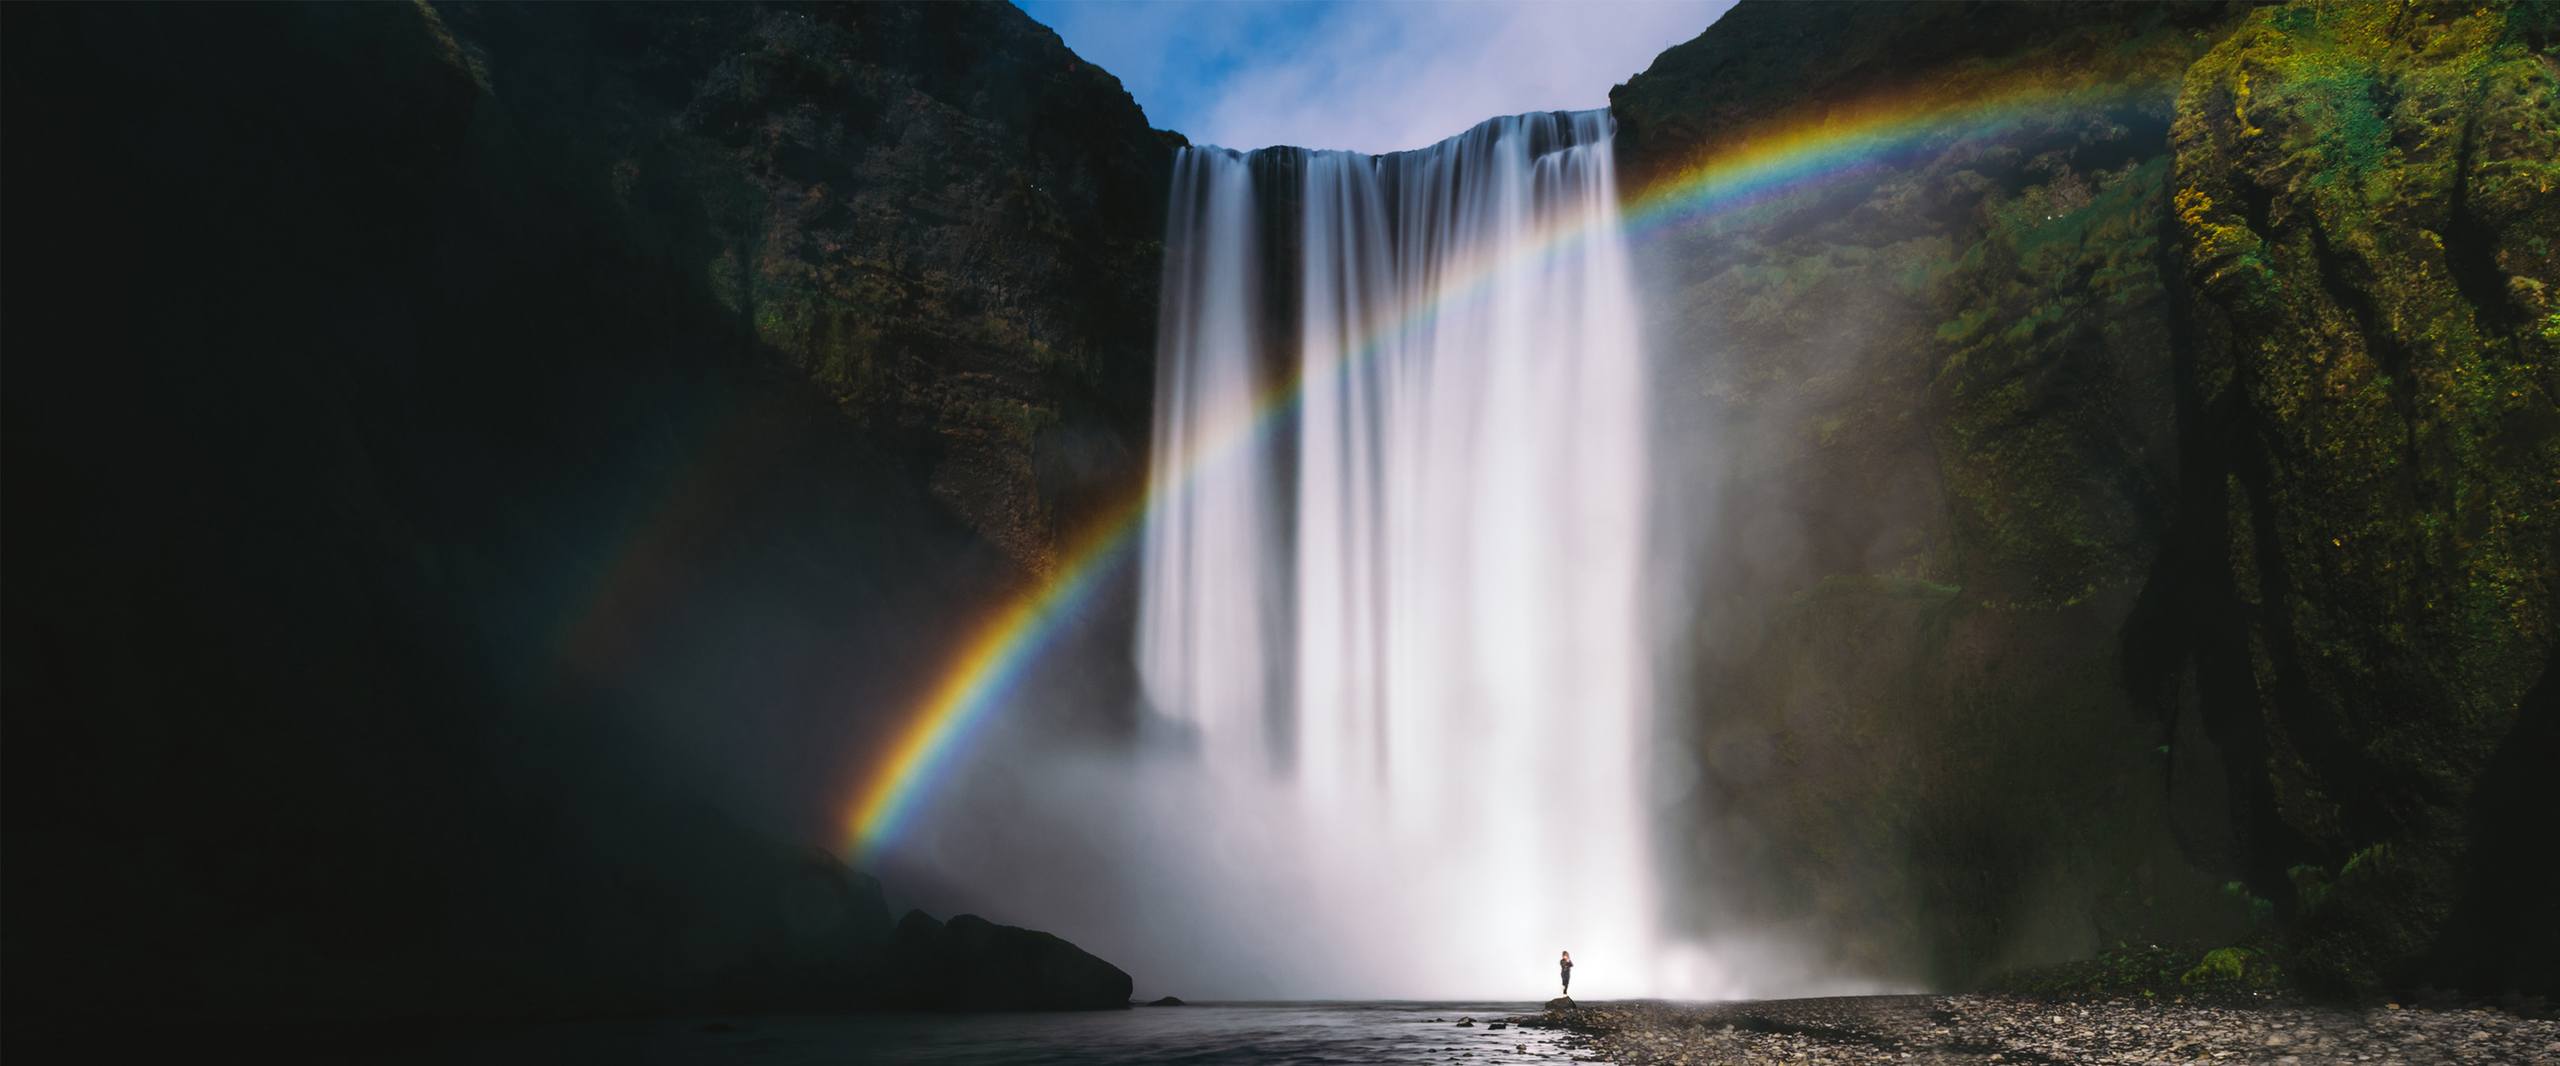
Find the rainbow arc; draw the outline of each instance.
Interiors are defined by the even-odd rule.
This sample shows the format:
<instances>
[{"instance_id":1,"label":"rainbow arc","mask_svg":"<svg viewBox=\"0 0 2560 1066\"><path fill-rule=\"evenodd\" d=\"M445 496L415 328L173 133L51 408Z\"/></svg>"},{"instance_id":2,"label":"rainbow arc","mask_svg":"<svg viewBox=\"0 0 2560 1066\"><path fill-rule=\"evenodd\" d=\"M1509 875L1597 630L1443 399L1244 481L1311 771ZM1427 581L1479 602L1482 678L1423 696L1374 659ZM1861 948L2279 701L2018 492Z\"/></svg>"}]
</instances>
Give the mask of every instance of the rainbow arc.
<instances>
[{"instance_id":1,"label":"rainbow arc","mask_svg":"<svg viewBox=\"0 0 2560 1066\"><path fill-rule=\"evenodd\" d=\"M1150 510L1192 484L1202 472L1250 451L1250 444L1292 420L1308 383L1345 373L1409 333L1485 296L1506 271L1526 269L1577 251L1590 232L1570 224L1540 232L1500 258L1460 264L1424 298L1381 318L1365 338L1328 365L1302 368L1234 414L1170 469L1180 472L1163 491L1140 490L1111 506L1061 553L1051 572L973 626L866 772L844 819L854 857L867 860L897 838L935 782L1041 656L1077 618L1114 571L1133 558ZM1632 241L1650 238L1892 164L1955 137L1996 135L2061 111L2113 99L2167 101L2170 85L2057 84L2037 81L1983 87L1958 101L1882 98L1769 125L1710 151L1632 195L1621 194L1620 226Z\"/></svg>"}]
</instances>

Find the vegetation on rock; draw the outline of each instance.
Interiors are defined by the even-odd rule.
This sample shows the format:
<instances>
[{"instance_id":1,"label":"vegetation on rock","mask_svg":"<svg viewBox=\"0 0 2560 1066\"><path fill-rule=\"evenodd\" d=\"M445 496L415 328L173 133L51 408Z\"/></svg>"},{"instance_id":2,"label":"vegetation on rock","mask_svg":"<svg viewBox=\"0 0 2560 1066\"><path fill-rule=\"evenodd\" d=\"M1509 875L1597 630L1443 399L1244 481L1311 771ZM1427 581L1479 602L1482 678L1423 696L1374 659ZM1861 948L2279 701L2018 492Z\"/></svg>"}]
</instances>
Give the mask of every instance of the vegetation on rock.
<instances>
[{"instance_id":1,"label":"vegetation on rock","mask_svg":"<svg viewBox=\"0 0 2560 1066\"><path fill-rule=\"evenodd\" d=\"M2305 4L2007 6L1987 20L1954 5L1864 6L1836 23L1750 2L1613 94L1635 183L1678 175L1728 147L1872 100L1919 95L1888 160L1693 223L1647 249L1652 334L1670 362L1663 416L1703 458L1671 476L1708 481L1692 715L1668 760L1701 768L1694 874L1744 917L1843 930L1846 955L1923 959L1914 977L1945 981L2126 942L2215 942L2251 925L2221 883L2276 911L2286 968L2314 987L2356 989L2414 983L2550 988L2555 917L2523 884L2526 811L2548 807L2552 688L2554 576L2560 565L2560 351L2551 346L2559 141L2548 5ZM2038 77L2038 107L1988 122L1974 105Z\"/></svg>"},{"instance_id":2,"label":"vegetation on rock","mask_svg":"<svg viewBox=\"0 0 2560 1066\"><path fill-rule=\"evenodd\" d=\"M1174 134L1152 131L1116 79L1065 50L1053 32L995 4L810 6L678 5L587 11L535 5L455 4L441 22L528 134L563 147L632 242L692 270L746 332L839 407L856 426L917 461L934 494L1027 570L1046 571L1059 542L1142 477L1161 229Z\"/></svg>"},{"instance_id":3,"label":"vegetation on rock","mask_svg":"<svg viewBox=\"0 0 2560 1066\"><path fill-rule=\"evenodd\" d=\"M2560 270L2549 243L2560 230L2560 86L2547 45L2536 47L2538 5L2293 5L2256 12L2189 72L2175 130L2179 259L2198 332L2196 402L2222 413L2229 559L2249 685L2218 710L2253 718L2264 734L2269 798L2285 832L2267 851L2322 872L2290 897L2304 976L2346 988L2425 981L2507 982L2551 973L2551 905L2481 881L2529 843L2491 778L2540 741L2522 719L2548 714L2560 564L2560 349L2541 329ZM2258 870L2262 889L2287 889Z\"/></svg>"}]
</instances>

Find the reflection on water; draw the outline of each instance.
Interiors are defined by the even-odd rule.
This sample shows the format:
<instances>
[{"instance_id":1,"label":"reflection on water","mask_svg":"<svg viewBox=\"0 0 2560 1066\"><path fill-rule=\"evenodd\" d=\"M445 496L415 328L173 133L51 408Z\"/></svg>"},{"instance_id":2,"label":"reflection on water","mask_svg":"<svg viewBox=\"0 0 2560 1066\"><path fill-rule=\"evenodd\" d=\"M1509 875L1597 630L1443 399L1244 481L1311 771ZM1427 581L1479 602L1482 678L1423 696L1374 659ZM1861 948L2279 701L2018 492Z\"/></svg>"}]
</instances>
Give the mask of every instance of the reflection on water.
<instances>
[{"instance_id":1,"label":"reflection on water","mask_svg":"<svg viewBox=\"0 0 2560 1066\"><path fill-rule=\"evenodd\" d=\"M1517 1028L1488 1029L1488 1021L1537 1009L1528 1003L1361 1003L1211 1004L1108 1012L977 1015L881 1015L667 1020L554 1024L442 1040L377 1060L392 1063L583 1063L680 1064L742 1063L800 1066L895 1063L1013 1066L1101 1063L1268 1064L1406 1063L1563 1063L1572 1058L1550 1031ZM1471 1029L1454 1026L1466 1015L1478 1020Z\"/></svg>"}]
</instances>

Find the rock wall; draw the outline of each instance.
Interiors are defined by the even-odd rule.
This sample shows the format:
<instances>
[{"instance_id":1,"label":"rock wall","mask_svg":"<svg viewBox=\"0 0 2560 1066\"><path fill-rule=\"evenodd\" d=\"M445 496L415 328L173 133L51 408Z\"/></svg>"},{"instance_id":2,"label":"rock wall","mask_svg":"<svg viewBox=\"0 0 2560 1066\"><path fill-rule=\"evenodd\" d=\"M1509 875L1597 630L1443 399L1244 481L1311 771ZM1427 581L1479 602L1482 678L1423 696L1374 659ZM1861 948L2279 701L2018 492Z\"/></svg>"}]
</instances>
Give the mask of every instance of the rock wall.
<instances>
[{"instance_id":1,"label":"rock wall","mask_svg":"<svg viewBox=\"0 0 2560 1066\"><path fill-rule=\"evenodd\" d=\"M888 936L887 913L834 863L848 772L914 698L905 688L984 604L1039 572L1086 507L1142 477L1164 161L1170 147L1116 84L1008 5L377 5L38 8L6 13L6 329L5 800L8 1015L159 1020L578 1014L859 1002L869 981L851 952Z\"/></svg>"},{"instance_id":2,"label":"rock wall","mask_svg":"<svg viewBox=\"0 0 2560 1066\"><path fill-rule=\"evenodd\" d=\"M1151 399L1156 290L1169 154L1181 137L1152 130L1117 80L1067 51L1053 32L999 5L687 5L584 13L527 5L455 3L434 9L463 66L527 137L562 155L634 245L696 275L723 312L865 431L888 440L925 474L933 495L1028 570L1046 569L1059 536L1138 466Z\"/></svg>"},{"instance_id":3,"label":"rock wall","mask_svg":"<svg viewBox=\"0 0 2560 1066\"><path fill-rule=\"evenodd\" d=\"M2549 972L2475 939L2484 928L2548 938L2550 909L2511 889L2518 813L2544 803L2518 767L2550 749L2550 674L2552 354L2545 336L2552 63L2538 7L1860 5L1833 18L1749 2L1612 94L1637 189L1757 134L1856 117L1879 100L1962 114L1971 102L2023 91L2036 105L2001 123L1913 123L1893 164L1691 220L1647 245L1654 343L1672 365L1663 415L1694 462L1672 474L1700 525L1689 711L1664 739L1667 780L1696 780L1667 844L1695 885L1691 923L1796 922L1857 969L1935 983L2148 938L2208 944L2284 931L2296 972L2316 985L2548 986Z\"/></svg>"},{"instance_id":4,"label":"rock wall","mask_svg":"<svg viewBox=\"0 0 2560 1066\"><path fill-rule=\"evenodd\" d=\"M2560 284L2560 88L2548 5L2296 5L2256 12L2188 72L2174 132L2177 261L2196 332L2193 388L2214 422L2220 513L2212 517L2230 583L2233 652L2245 662L2246 685L2216 694L2210 711L2262 736L2264 793L2283 829L2263 844L2284 859L2307 972L2350 988L2429 981L2551 986L2554 909L2516 881L2540 845L2522 823L2555 797L2544 768L2560 764L2550 721L2560 554Z\"/></svg>"}]
</instances>

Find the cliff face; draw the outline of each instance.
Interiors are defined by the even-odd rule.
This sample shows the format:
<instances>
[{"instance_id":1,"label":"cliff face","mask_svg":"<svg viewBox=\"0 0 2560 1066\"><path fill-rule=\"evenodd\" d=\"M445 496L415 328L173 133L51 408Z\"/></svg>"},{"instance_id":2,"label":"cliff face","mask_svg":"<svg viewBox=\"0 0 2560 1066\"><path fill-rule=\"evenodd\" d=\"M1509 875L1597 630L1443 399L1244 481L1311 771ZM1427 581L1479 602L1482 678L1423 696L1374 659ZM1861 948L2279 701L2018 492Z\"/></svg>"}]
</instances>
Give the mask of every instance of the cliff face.
<instances>
[{"instance_id":1,"label":"cliff face","mask_svg":"<svg viewBox=\"0 0 2560 1066\"><path fill-rule=\"evenodd\" d=\"M1095 502L1088 495L1134 478L1151 400L1157 269L1172 134L1153 132L1117 80L1066 51L1053 33L1001 5L650 6L591 13L521 5L456 3L435 10L461 61L526 139L560 155L633 246L693 274L742 334L770 350L861 429L919 467L935 496L1026 569L1046 569L1058 535Z\"/></svg>"},{"instance_id":2,"label":"cliff face","mask_svg":"<svg viewBox=\"0 0 2560 1066\"><path fill-rule=\"evenodd\" d=\"M914 696L905 689L976 609L1037 570L1084 506L1141 476L1167 136L1152 132L1119 86L1009 6L462 5L15 9L6 15L6 613L7 961L11 1017L361 1017L842 1004L864 992L850 952L887 934L887 915L832 863L846 771Z\"/></svg>"},{"instance_id":3,"label":"cliff face","mask_svg":"<svg viewBox=\"0 0 2560 1066\"><path fill-rule=\"evenodd\" d=\"M2218 530L2231 590L2230 632L2248 682L2215 708L2264 747L2264 794L2286 832L2304 963L2323 978L2354 986L2452 979L2495 986L2533 972L2547 989L2556 944L2552 905L2520 887L2536 844L2526 811L2552 809L2555 581L2560 573L2560 251L2560 89L2548 6L2294 6L2257 12L2188 73L2174 131L2177 262L2196 327L2194 390L2213 421L2219 512L2198 520Z\"/></svg>"},{"instance_id":4,"label":"cliff face","mask_svg":"<svg viewBox=\"0 0 2560 1066\"><path fill-rule=\"evenodd\" d=\"M2066 956L2167 925L2226 930L2237 918L2181 853L2163 791L2161 739L2118 676L2119 634L2160 548L2174 499L2176 461L2170 306L2156 269L2175 73L2207 48L2227 12L2217 8L1853 5L1824 18L1793 5L1745 5L1612 95L1640 187L1749 138L1886 113L1899 151L1739 209L1706 214L1645 246L1650 332L1671 379L1660 420L1688 436L1691 519L1703 526L1685 754L1703 771L1686 852L1702 926L1773 920L1800 924L1855 969L1926 982L1964 981L1994 967ZM2004 96L2028 101L1992 122L1964 120Z\"/></svg>"},{"instance_id":5,"label":"cliff face","mask_svg":"<svg viewBox=\"0 0 2560 1066\"><path fill-rule=\"evenodd\" d=\"M2551 578L2552 354L2540 329L2548 270L2551 63L2530 5L2461 11L2175 6L1862 6L1825 20L1796 5L1745 4L1613 95L1637 187L1768 132L1856 119L1880 99L1912 105L1890 163L1697 219L1647 248L1655 342L1674 374L1663 420L1688 432L1703 526L1692 712L1676 752L1704 770L1687 841L1706 922L1777 919L1837 930L1850 960L1940 982L2137 938L2238 939L2273 902L2302 977L2341 986L2548 983L2469 938L2489 927L2549 936L2549 910L2501 889L2518 811L2535 805L2517 765L2548 749ZM1943 119L2003 93L2033 104L1996 122Z\"/></svg>"}]
</instances>

